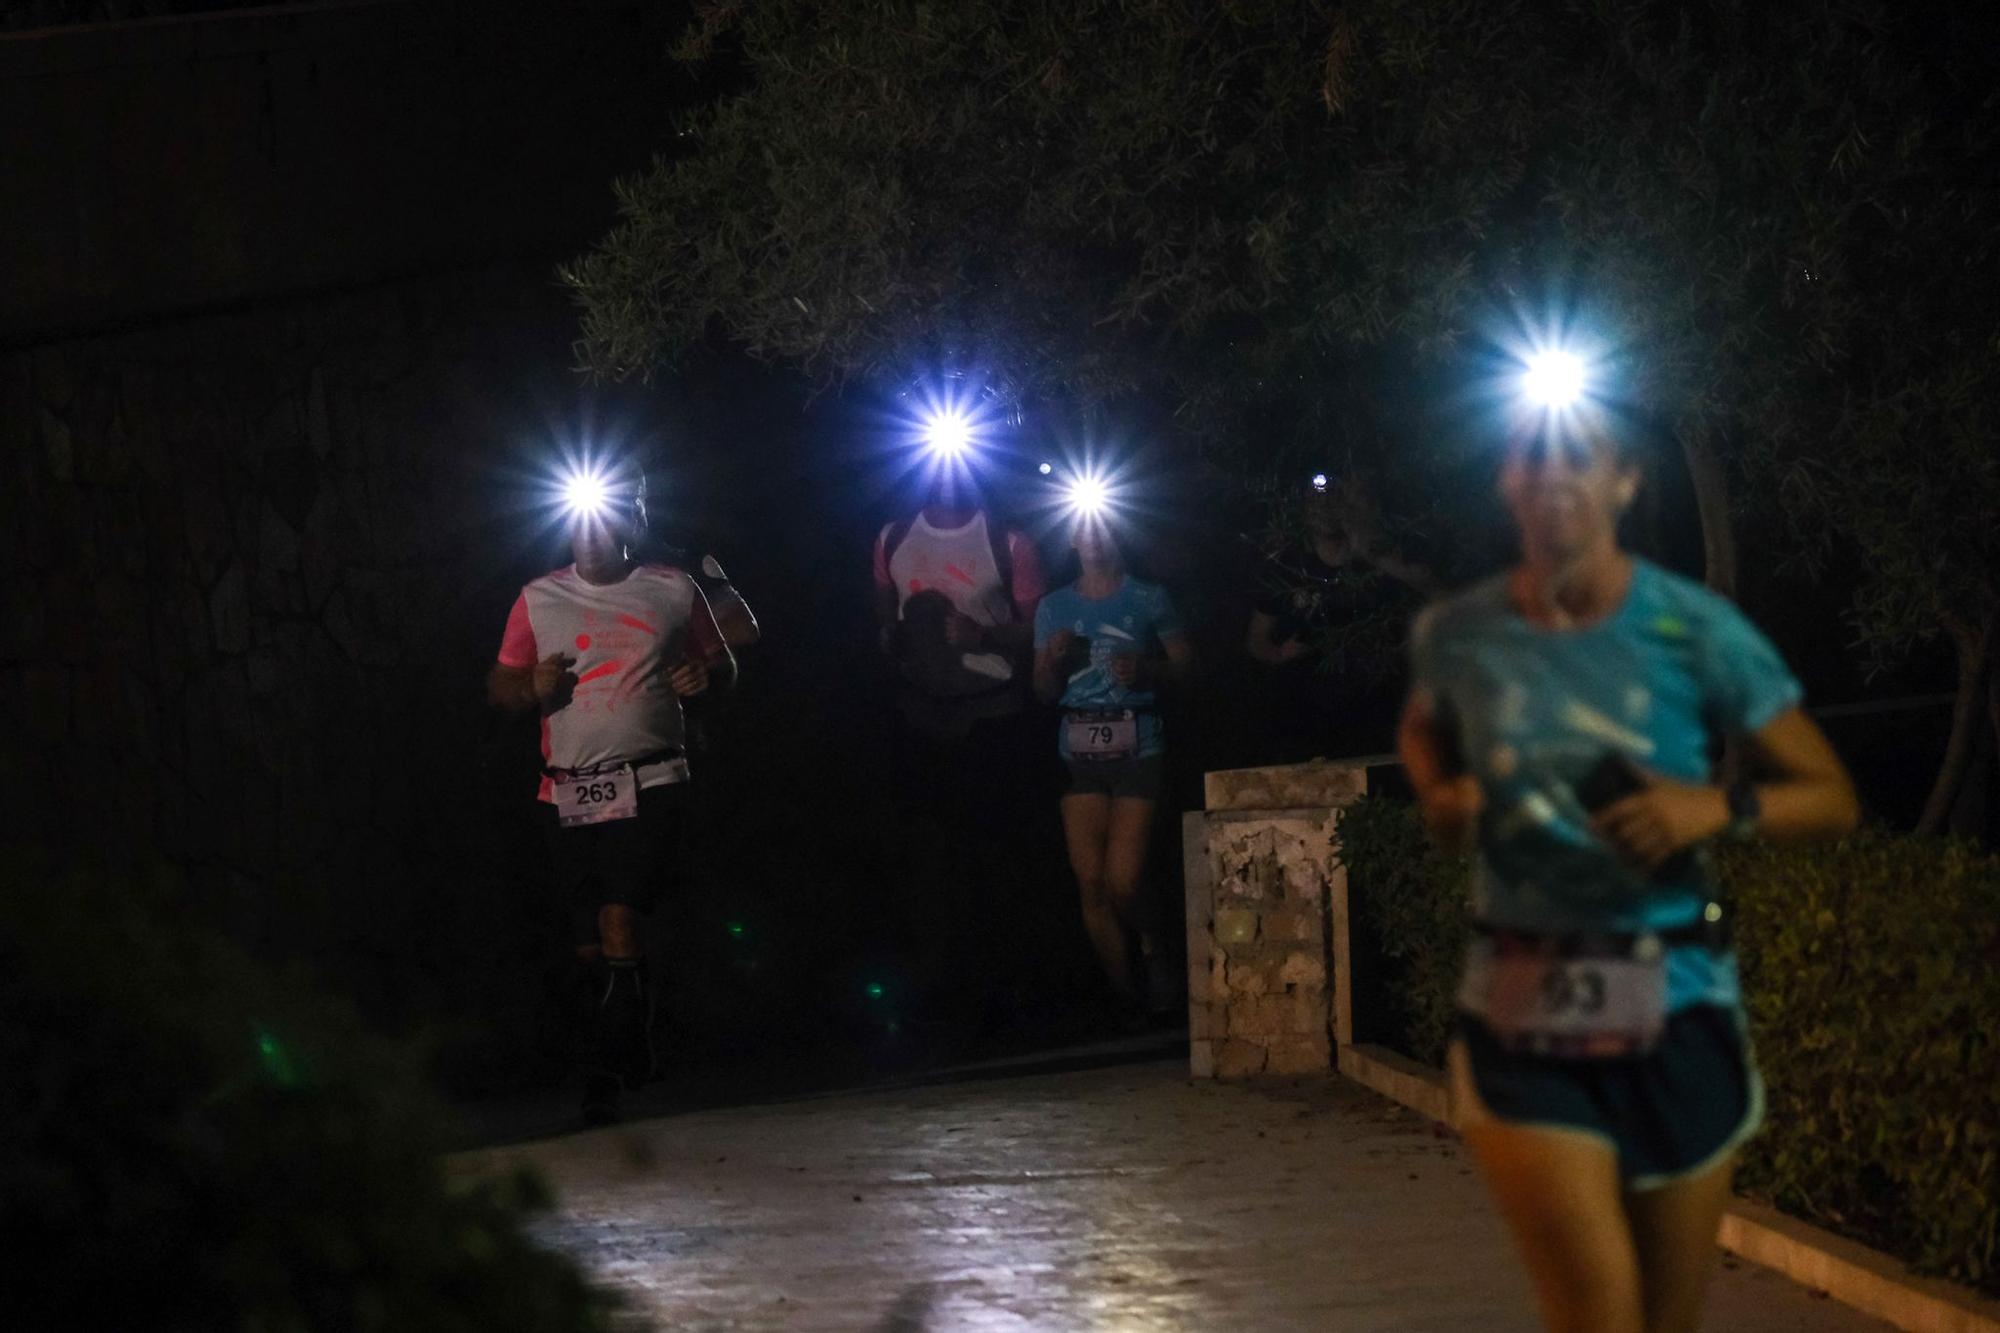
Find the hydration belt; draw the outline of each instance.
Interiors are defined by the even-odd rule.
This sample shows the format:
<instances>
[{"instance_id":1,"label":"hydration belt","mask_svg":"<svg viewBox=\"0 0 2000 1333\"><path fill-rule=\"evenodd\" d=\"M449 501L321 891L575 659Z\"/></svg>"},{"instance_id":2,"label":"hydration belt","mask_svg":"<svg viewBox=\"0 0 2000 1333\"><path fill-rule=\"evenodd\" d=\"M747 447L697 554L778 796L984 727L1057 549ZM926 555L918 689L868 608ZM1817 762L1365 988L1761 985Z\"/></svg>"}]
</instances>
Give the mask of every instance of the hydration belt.
<instances>
[{"instance_id":1,"label":"hydration belt","mask_svg":"<svg viewBox=\"0 0 2000 1333\"><path fill-rule=\"evenodd\" d=\"M1526 940L1573 940L1592 939L1631 940L1650 933L1665 947L1700 947L1716 953L1726 952L1733 944L1733 915L1722 908L1720 903L1711 900L1704 905L1704 912L1693 921L1680 926L1646 931L1603 931L1583 930L1543 931L1501 926L1475 920L1472 927L1475 934L1488 938L1509 937ZM1714 912L1714 920L1708 919L1711 908Z\"/></svg>"},{"instance_id":2,"label":"hydration belt","mask_svg":"<svg viewBox=\"0 0 2000 1333\"><path fill-rule=\"evenodd\" d=\"M684 758L688 754L684 746L667 748L638 758L605 761L572 769L565 769L544 765L541 772L553 781L565 782L597 776L628 768L635 772L643 768Z\"/></svg>"}]
</instances>

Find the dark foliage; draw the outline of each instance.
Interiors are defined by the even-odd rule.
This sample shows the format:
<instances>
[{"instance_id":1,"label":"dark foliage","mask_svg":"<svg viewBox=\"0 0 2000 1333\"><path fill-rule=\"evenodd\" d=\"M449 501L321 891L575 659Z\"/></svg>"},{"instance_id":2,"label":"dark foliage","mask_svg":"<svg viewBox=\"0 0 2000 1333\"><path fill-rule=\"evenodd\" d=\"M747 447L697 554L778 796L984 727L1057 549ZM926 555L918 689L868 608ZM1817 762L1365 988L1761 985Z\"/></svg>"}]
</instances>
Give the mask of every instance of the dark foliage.
<instances>
[{"instance_id":1,"label":"dark foliage","mask_svg":"<svg viewBox=\"0 0 2000 1333\"><path fill-rule=\"evenodd\" d=\"M592 1330L608 1327L607 1309L568 1262L535 1246L523 1228L527 1214L548 1201L532 1176L468 1182L451 1179L441 1157L443 1119L401 1057L367 1038L343 1007L257 967L188 917L184 892L170 875L9 857L0 908L0 1055L0 1231L11 1269L3 1301L9 1326L198 1330Z\"/></svg>"}]
</instances>

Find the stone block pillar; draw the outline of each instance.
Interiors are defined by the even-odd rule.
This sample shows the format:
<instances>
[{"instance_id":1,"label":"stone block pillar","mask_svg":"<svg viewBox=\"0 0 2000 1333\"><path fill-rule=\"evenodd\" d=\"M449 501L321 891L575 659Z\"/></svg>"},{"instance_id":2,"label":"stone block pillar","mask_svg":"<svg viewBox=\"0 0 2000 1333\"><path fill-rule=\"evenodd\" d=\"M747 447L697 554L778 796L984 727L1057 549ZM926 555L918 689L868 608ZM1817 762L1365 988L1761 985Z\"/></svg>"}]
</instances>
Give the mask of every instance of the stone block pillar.
<instances>
[{"instance_id":1,"label":"stone block pillar","mask_svg":"<svg viewBox=\"0 0 2000 1333\"><path fill-rule=\"evenodd\" d=\"M1346 956L1345 928L1346 873L1336 854L1340 811L1366 791L1365 766L1323 762L1207 774L1204 810L1183 815L1190 1019L1190 1067L1194 1077L1226 1077L1332 1071L1334 1042L1352 1040L1349 980L1333 963Z\"/></svg>"}]
</instances>

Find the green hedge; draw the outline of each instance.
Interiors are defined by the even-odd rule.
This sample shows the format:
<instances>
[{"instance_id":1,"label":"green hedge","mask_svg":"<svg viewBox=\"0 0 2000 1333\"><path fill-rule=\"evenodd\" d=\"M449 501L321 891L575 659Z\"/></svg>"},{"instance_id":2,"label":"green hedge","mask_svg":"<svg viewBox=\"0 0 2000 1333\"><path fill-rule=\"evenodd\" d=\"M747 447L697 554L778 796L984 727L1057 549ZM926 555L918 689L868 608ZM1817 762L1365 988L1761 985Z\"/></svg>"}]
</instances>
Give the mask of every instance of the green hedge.
<instances>
[{"instance_id":1,"label":"green hedge","mask_svg":"<svg viewBox=\"0 0 2000 1333\"><path fill-rule=\"evenodd\" d=\"M1960 843L1869 831L1835 846L1731 848L1722 860L1722 877L1738 904L1746 998L1769 1093L1768 1125L1744 1158L1742 1185L1783 1208L1887 1248L1923 1269L2000 1290L2000 1160L2000 860Z\"/></svg>"},{"instance_id":2,"label":"green hedge","mask_svg":"<svg viewBox=\"0 0 2000 1333\"><path fill-rule=\"evenodd\" d=\"M1342 859L1349 872L1350 903L1378 935L1381 951L1388 961L1386 988L1396 1011L1397 1049L1435 1066L1441 1066L1455 1011L1454 995L1469 934L1467 910L1473 864L1471 857L1442 851L1426 834L1414 803L1381 797L1367 797L1344 809L1339 826Z\"/></svg>"},{"instance_id":3,"label":"green hedge","mask_svg":"<svg viewBox=\"0 0 2000 1333\"><path fill-rule=\"evenodd\" d=\"M186 899L169 876L70 867L16 855L0 866L0 1234L10 1275L0 1296L0 1324L16 1328L200 1329L271 1333L313 1330L602 1330L610 1311L569 1262L534 1245L524 1225L546 1198L527 1174L464 1186L449 1182L442 1167L444 1120L403 1055L366 1039L350 1010L259 968L188 918Z\"/></svg>"},{"instance_id":4,"label":"green hedge","mask_svg":"<svg viewBox=\"0 0 2000 1333\"><path fill-rule=\"evenodd\" d=\"M1723 849L1718 872L1736 904L1747 1005L1770 1102L1766 1124L1743 1158L1740 1187L1785 1210L1895 1254L1922 1270L2000 1291L2000 905L2000 859L1959 843L1868 830L1837 844L1800 847L1757 845ZM1353 901L1382 937L1406 1053L1436 1062L1442 1053L1464 933L1469 863L1434 850L1409 803L1371 797L1344 815L1341 834Z\"/></svg>"}]
</instances>

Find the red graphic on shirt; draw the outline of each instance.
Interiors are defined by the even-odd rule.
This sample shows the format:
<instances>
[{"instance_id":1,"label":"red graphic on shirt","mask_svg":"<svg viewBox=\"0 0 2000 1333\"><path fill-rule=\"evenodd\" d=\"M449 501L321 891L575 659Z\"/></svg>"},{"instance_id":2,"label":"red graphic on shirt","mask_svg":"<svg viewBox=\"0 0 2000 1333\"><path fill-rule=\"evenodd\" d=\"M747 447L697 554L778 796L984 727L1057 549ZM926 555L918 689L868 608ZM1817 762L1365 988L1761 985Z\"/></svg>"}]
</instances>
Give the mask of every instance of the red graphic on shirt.
<instances>
[{"instance_id":1,"label":"red graphic on shirt","mask_svg":"<svg viewBox=\"0 0 2000 1333\"><path fill-rule=\"evenodd\" d=\"M592 641L590 635L586 633L579 633L575 638L575 646L578 651L588 651Z\"/></svg>"},{"instance_id":2,"label":"red graphic on shirt","mask_svg":"<svg viewBox=\"0 0 2000 1333\"><path fill-rule=\"evenodd\" d=\"M634 616L627 613L621 613L616 617L619 623L628 627L637 629L649 635L657 636L658 631L652 626Z\"/></svg>"},{"instance_id":3,"label":"red graphic on shirt","mask_svg":"<svg viewBox=\"0 0 2000 1333\"><path fill-rule=\"evenodd\" d=\"M581 685L602 677L616 673L622 666L622 662L614 659L606 662L580 675L577 680L577 684Z\"/></svg>"},{"instance_id":4,"label":"red graphic on shirt","mask_svg":"<svg viewBox=\"0 0 2000 1333\"><path fill-rule=\"evenodd\" d=\"M945 567L947 573L967 586L977 586L974 577L953 563L948 562Z\"/></svg>"}]
</instances>

